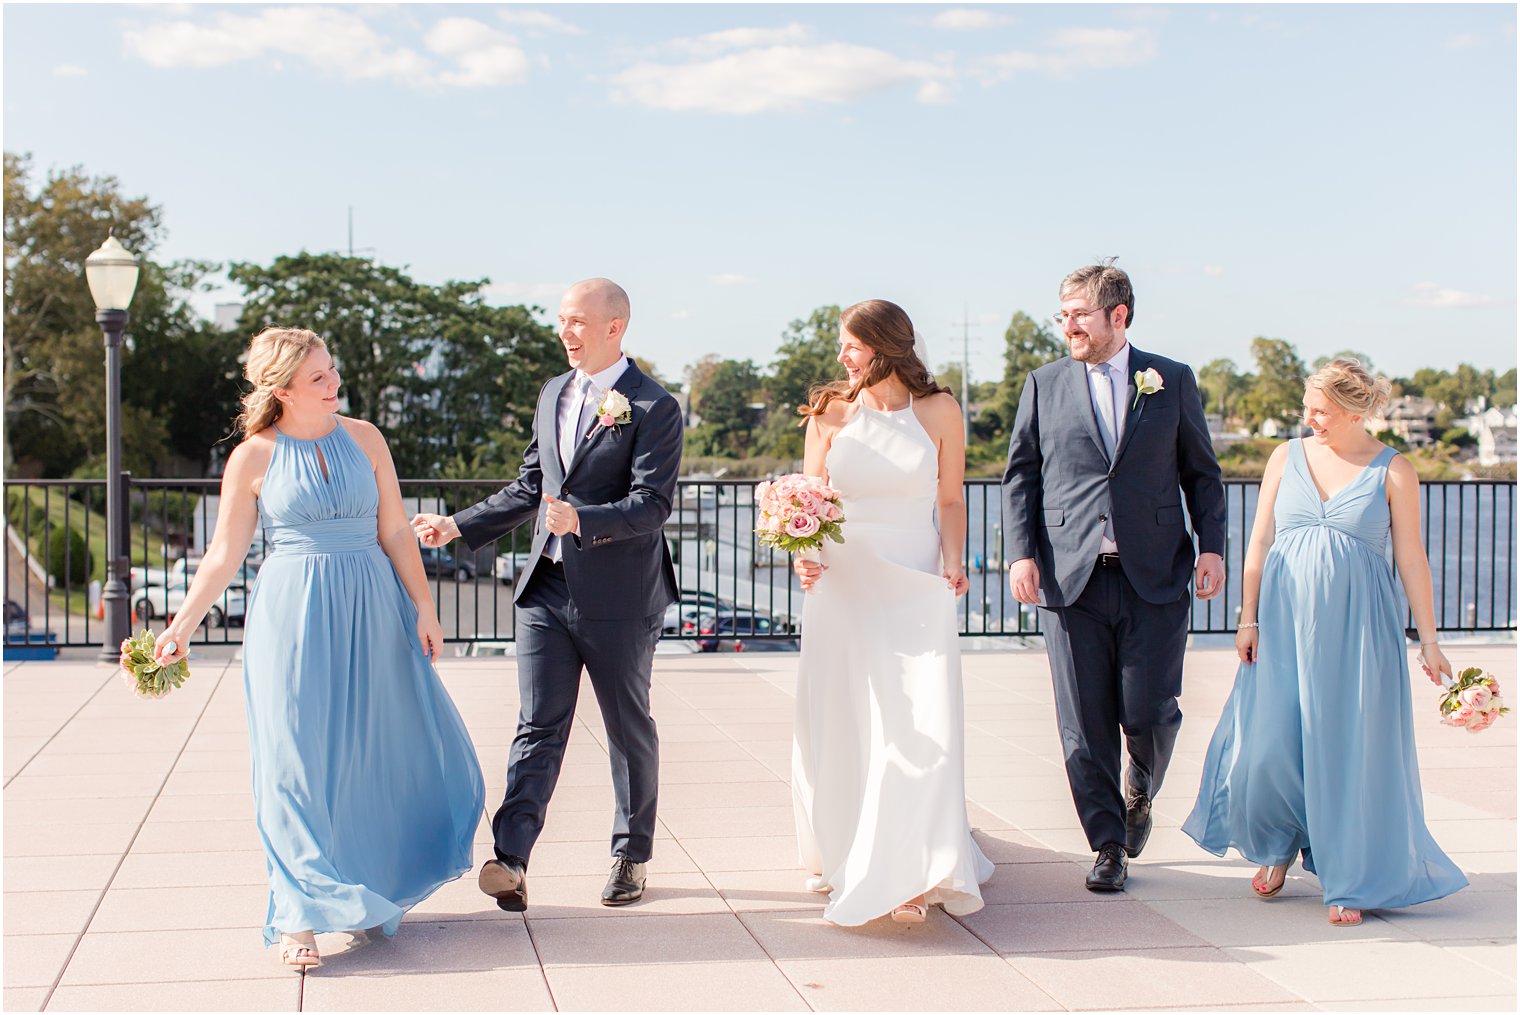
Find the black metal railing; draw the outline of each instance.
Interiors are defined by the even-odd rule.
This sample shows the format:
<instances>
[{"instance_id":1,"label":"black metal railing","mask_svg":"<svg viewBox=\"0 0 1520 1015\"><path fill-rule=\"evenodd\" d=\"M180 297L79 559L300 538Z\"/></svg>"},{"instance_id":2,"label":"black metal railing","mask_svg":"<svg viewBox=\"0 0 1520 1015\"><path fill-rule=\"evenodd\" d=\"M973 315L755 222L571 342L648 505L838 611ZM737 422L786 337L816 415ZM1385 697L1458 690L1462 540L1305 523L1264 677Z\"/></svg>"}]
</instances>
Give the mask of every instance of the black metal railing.
<instances>
[{"instance_id":1,"label":"black metal railing","mask_svg":"<svg viewBox=\"0 0 1520 1015\"><path fill-rule=\"evenodd\" d=\"M800 631L803 597L786 556L761 545L754 536L754 480L682 480L666 530L683 597L667 617L666 636L707 646L763 648L794 641ZM104 578L104 480L12 480L4 482L7 531L6 650L29 645L84 646L98 644L104 629L97 613L98 582ZM1454 633L1515 630L1515 484L1496 481L1431 482L1422 486L1422 536L1431 562L1438 627ZM214 529L219 480L130 480L128 506L134 624L159 623L176 609L189 586L195 561ZM515 640L512 585L529 549L530 532L522 529L475 553L458 543L424 555L447 639L486 650ZM993 480L966 481L967 535L964 559L971 590L959 603L961 630L967 636L1038 636L1038 611L1015 602L1006 584L998 484ZM1193 604L1190 629L1196 633L1230 633L1238 618L1243 553L1255 515L1257 481L1227 480L1227 585L1222 598ZM213 644L239 643L249 587L266 550L261 532L251 548L248 568L215 605L197 640ZM498 482L407 480L401 483L407 511L451 513L495 492Z\"/></svg>"}]
</instances>

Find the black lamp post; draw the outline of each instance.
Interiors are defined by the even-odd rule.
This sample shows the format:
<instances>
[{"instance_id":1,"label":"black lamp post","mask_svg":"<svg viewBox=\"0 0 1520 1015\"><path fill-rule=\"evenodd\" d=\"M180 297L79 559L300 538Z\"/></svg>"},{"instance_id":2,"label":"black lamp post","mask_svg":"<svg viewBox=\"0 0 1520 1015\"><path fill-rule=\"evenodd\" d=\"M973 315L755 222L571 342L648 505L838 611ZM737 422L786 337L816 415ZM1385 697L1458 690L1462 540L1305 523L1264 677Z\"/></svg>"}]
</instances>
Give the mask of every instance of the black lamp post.
<instances>
[{"instance_id":1,"label":"black lamp post","mask_svg":"<svg viewBox=\"0 0 1520 1015\"><path fill-rule=\"evenodd\" d=\"M112 235L84 261L87 281L97 309L96 318L104 333L107 379L107 414L106 581L102 591L104 622L102 661L115 662L119 657L121 641L130 636L128 535L126 519L127 507L122 479L120 350L130 303L138 280L139 266L137 259Z\"/></svg>"}]
</instances>

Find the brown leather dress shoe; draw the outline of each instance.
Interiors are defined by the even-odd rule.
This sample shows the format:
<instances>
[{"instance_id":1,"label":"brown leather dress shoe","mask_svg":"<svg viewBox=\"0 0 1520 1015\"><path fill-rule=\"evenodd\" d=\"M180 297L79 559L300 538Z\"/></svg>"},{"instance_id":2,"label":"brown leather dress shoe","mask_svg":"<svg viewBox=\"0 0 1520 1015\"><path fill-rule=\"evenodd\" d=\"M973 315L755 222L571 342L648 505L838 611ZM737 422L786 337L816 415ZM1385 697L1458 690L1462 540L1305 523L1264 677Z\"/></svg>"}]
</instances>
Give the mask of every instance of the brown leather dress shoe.
<instances>
[{"instance_id":1,"label":"brown leather dress shoe","mask_svg":"<svg viewBox=\"0 0 1520 1015\"><path fill-rule=\"evenodd\" d=\"M485 862L479 874L479 885L482 892L496 899L499 909L510 912L524 912L526 908L526 876L525 865L512 858L508 860L491 859Z\"/></svg>"}]
</instances>

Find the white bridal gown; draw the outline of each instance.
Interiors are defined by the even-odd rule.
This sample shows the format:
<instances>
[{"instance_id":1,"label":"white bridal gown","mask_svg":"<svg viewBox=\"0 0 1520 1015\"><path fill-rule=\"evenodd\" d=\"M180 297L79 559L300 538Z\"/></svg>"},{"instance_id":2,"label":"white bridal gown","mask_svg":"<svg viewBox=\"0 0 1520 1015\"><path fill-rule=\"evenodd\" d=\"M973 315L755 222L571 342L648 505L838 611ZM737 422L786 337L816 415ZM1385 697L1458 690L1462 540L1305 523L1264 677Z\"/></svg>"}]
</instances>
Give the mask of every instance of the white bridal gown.
<instances>
[{"instance_id":1,"label":"white bridal gown","mask_svg":"<svg viewBox=\"0 0 1520 1015\"><path fill-rule=\"evenodd\" d=\"M841 493L845 544L825 542L821 561L829 568L805 597L793 752L792 781L801 863L831 889L824 917L838 925L861 925L920 895L960 916L983 907L978 885L991 877L994 868L972 839L964 794L963 698L954 595L943 577L935 507L938 482L937 449L910 406L886 413L862 405L835 437L826 458L829 484Z\"/></svg>"}]
</instances>

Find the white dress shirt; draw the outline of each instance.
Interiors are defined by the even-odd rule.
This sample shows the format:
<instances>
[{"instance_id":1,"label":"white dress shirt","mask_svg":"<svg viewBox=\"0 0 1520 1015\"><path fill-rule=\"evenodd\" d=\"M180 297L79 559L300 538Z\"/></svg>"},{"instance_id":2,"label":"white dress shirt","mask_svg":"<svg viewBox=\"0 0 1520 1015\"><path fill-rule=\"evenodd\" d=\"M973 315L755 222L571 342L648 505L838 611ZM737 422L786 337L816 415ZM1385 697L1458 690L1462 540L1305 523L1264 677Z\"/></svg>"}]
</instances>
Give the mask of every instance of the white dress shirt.
<instances>
[{"instance_id":1,"label":"white dress shirt","mask_svg":"<svg viewBox=\"0 0 1520 1015\"><path fill-rule=\"evenodd\" d=\"M592 375L577 370L563 390L558 407L558 424L560 439L558 451L564 468L567 472L577 450L586 437L597 408L607 393L625 372L629 364L627 356L622 356L610 366ZM562 559L562 537L552 535L545 546L544 555L557 562ZM583 399L577 397L587 379L589 383Z\"/></svg>"},{"instance_id":2,"label":"white dress shirt","mask_svg":"<svg viewBox=\"0 0 1520 1015\"><path fill-rule=\"evenodd\" d=\"M1114 445L1115 451L1122 440L1128 409L1127 401L1128 371L1130 348L1127 342L1106 362L1110 372L1114 427ZM1110 517L1101 546L1101 553L1119 553L1116 541L1107 534L1112 529L1112 506L1110 506ZM1090 396L1096 406L1099 395L1099 383L1095 377L1096 371L1093 364L1087 364L1087 368Z\"/></svg>"}]
</instances>

